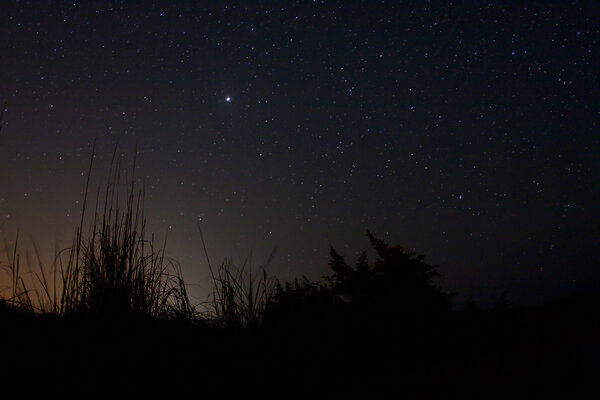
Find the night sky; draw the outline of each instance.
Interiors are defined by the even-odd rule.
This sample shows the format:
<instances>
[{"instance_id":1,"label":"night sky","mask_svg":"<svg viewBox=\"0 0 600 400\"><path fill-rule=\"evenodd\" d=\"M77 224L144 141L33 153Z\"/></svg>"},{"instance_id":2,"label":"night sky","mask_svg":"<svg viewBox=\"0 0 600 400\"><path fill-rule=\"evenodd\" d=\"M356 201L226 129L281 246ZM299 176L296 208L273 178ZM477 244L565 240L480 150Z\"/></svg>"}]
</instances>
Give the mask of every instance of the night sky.
<instances>
[{"instance_id":1,"label":"night sky","mask_svg":"<svg viewBox=\"0 0 600 400\"><path fill-rule=\"evenodd\" d=\"M97 143L92 185L94 191L105 182L115 145L124 166L130 165L137 147L137 177L146 189L146 213L150 230L160 238L168 235L167 254L180 262L193 295L201 299L208 289L208 273L197 225L201 225L213 263L230 256L237 263L250 255L256 268L276 249L267 271L285 280L305 275L314 280L327 274L329 244L353 262L361 250L368 248L367 229L390 243L424 254L442 273L441 287L486 302L505 292L512 302L536 302L600 287L600 191L597 184L600 177L600 3L571 1L493 1L489 2L359 1L208 2L204 1L0 1L0 102L7 102L0 139L0 238L10 244L19 230L23 254L36 243L49 260L56 242L63 247L69 245L80 216L86 172L94 139Z\"/></svg>"}]
</instances>

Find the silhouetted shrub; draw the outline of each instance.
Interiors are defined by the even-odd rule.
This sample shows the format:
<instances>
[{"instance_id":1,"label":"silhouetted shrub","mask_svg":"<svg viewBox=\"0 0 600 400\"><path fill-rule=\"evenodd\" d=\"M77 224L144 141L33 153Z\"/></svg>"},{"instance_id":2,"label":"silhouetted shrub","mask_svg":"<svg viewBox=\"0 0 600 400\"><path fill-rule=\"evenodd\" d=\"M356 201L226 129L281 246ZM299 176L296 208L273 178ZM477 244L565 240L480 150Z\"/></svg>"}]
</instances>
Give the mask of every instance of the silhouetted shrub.
<instances>
[{"instance_id":1,"label":"silhouetted shrub","mask_svg":"<svg viewBox=\"0 0 600 400\"><path fill-rule=\"evenodd\" d=\"M404 314L430 315L449 310L451 303L451 295L444 292L432 282L434 278L440 276L435 266L429 264L424 261L425 256L411 252L407 252L400 246L391 246L367 232L368 237L372 246L376 252L375 261L369 265L365 252L361 254L354 269L348 266L340 255L332 248L330 265L335 274L327 278L332 289L336 294L349 304L363 309L369 313L382 313L391 317Z\"/></svg>"},{"instance_id":2,"label":"silhouetted shrub","mask_svg":"<svg viewBox=\"0 0 600 400\"><path fill-rule=\"evenodd\" d=\"M374 261L369 263L365 252L361 253L354 268L347 264L342 256L332 246L330 250L331 259L329 265L334 274L325 277L325 282L311 282L307 279L278 285L269 311L274 314L272 318L296 319L303 322L321 320L337 321L341 319L352 325L363 324L393 326L409 318L413 321L424 321L435 320L438 316L451 308L452 294L445 293L432 281L440 274L436 271L437 267L424 262L425 257L412 252L407 252L400 246L391 246L367 232L370 243L376 253Z\"/></svg>"},{"instance_id":3,"label":"silhouetted shrub","mask_svg":"<svg viewBox=\"0 0 600 400\"><path fill-rule=\"evenodd\" d=\"M274 295L266 311L266 320L271 325L307 325L320 326L329 322L336 309L338 310L342 303L334 294L329 285L321 282L313 282L304 277L301 281L297 279L292 282L277 283Z\"/></svg>"}]
</instances>

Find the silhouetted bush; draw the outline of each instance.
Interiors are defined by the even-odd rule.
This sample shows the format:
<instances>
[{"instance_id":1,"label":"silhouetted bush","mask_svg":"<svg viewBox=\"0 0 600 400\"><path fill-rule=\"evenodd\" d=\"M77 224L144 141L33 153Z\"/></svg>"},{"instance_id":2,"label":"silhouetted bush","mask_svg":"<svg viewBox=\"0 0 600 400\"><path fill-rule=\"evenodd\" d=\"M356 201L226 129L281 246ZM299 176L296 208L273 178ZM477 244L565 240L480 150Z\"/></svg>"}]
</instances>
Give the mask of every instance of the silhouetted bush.
<instances>
[{"instance_id":1,"label":"silhouetted bush","mask_svg":"<svg viewBox=\"0 0 600 400\"><path fill-rule=\"evenodd\" d=\"M331 318L343 303L340 299L335 296L329 285L321 282L313 282L304 277L300 280L297 279L292 282L278 283L276 287L274 295L266 311L266 319L269 324L283 326L291 324L296 325L309 325L318 326L331 322Z\"/></svg>"},{"instance_id":2,"label":"silhouetted bush","mask_svg":"<svg viewBox=\"0 0 600 400\"><path fill-rule=\"evenodd\" d=\"M307 279L278 285L269 310L271 320L282 319L289 322L315 323L324 321L328 323L344 321L346 325L353 326L369 324L373 327L392 327L408 320L425 322L434 320L442 314L450 310L452 294L444 293L432 280L439 275L435 266L426 263L423 255L405 251L401 246L391 246L367 232L370 243L376 253L374 261L369 263L365 251L360 255L354 268L347 264L342 256L332 246L330 250L331 259L329 265L334 274L325 277L325 282L312 282Z\"/></svg>"}]
</instances>

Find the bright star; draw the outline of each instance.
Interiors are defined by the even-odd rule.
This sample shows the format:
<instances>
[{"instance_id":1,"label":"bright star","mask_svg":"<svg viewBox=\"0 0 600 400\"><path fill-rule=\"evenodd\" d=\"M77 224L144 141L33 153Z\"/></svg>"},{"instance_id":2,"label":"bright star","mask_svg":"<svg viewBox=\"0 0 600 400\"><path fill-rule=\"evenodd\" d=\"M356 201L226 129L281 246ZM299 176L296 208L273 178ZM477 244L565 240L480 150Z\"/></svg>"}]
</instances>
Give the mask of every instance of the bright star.
<instances>
[{"instance_id":1,"label":"bright star","mask_svg":"<svg viewBox=\"0 0 600 400\"><path fill-rule=\"evenodd\" d=\"M231 100L231 98L230 97L226 97L225 101L226 99L226 102L230 102Z\"/></svg>"}]
</instances>

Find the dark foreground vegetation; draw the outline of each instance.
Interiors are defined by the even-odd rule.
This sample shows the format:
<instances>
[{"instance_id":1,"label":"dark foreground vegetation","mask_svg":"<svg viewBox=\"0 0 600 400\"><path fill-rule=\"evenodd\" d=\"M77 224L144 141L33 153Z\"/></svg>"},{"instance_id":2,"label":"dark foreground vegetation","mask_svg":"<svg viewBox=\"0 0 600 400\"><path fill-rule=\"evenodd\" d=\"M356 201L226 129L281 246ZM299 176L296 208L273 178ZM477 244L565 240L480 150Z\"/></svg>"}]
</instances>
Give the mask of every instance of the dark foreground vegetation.
<instances>
[{"instance_id":1,"label":"dark foreground vegetation","mask_svg":"<svg viewBox=\"0 0 600 400\"><path fill-rule=\"evenodd\" d=\"M303 281L280 285L267 298L261 283L244 299L237 290L253 290L248 281L219 280L230 271L221 271L215 297L220 303L212 313L172 313L155 316L137 310L132 306L127 309L88 308L72 313L35 313L4 300L0 304L0 339L2 343L2 379L6 387L16 387L24 394L39 392L91 395L97 393L166 394L187 393L202 396L254 395L263 398L306 396L320 396L425 399L450 398L538 398L549 395L579 396L597 380L600 295L573 297L542 307L522 308L499 305L494 308L450 311L448 297L425 282L428 269L417 259L371 238L379 248L377 261L369 266L362 257L356 269L350 269L335 252L331 263L334 273L327 283ZM386 251L393 253L392 259L386 258Z\"/></svg>"},{"instance_id":2,"label":"dark foreground vegetation","mask_svg":"<svg viewBox=\"0 0 600 400\"><path fill-rule=\"evenodd\" d=\"M213 295L206 305L192 306L177 264L165 258L163 248L146 237L141 196L131 189L121 210L116 185L109 185L96 207L88 234L83 235L84 215L71 248L59 253L49 271L39 260L35 288L25 283L17 250L11 251L5 266L13 282L8 295L0 301L1 379L5 390L15 390L26 396L31 393L93 396L97 394L174 395L182 392L200 397L241 395L262 398L309 396L426 399L451 398L536 398L559 394L573 399L597 379L600 295L579 296L533 308L512 307L503 301L489 309L452 309L452 296L433 284L437 269L420 256L367 235L377 256L370 261L364 252L353 266L331 248L331 275L318 282L305 279L281 283L268 277L264 270L252 276L250 269L226 262L215 268L208 262L214 285Z\"/></svg>"}]
</instances>

